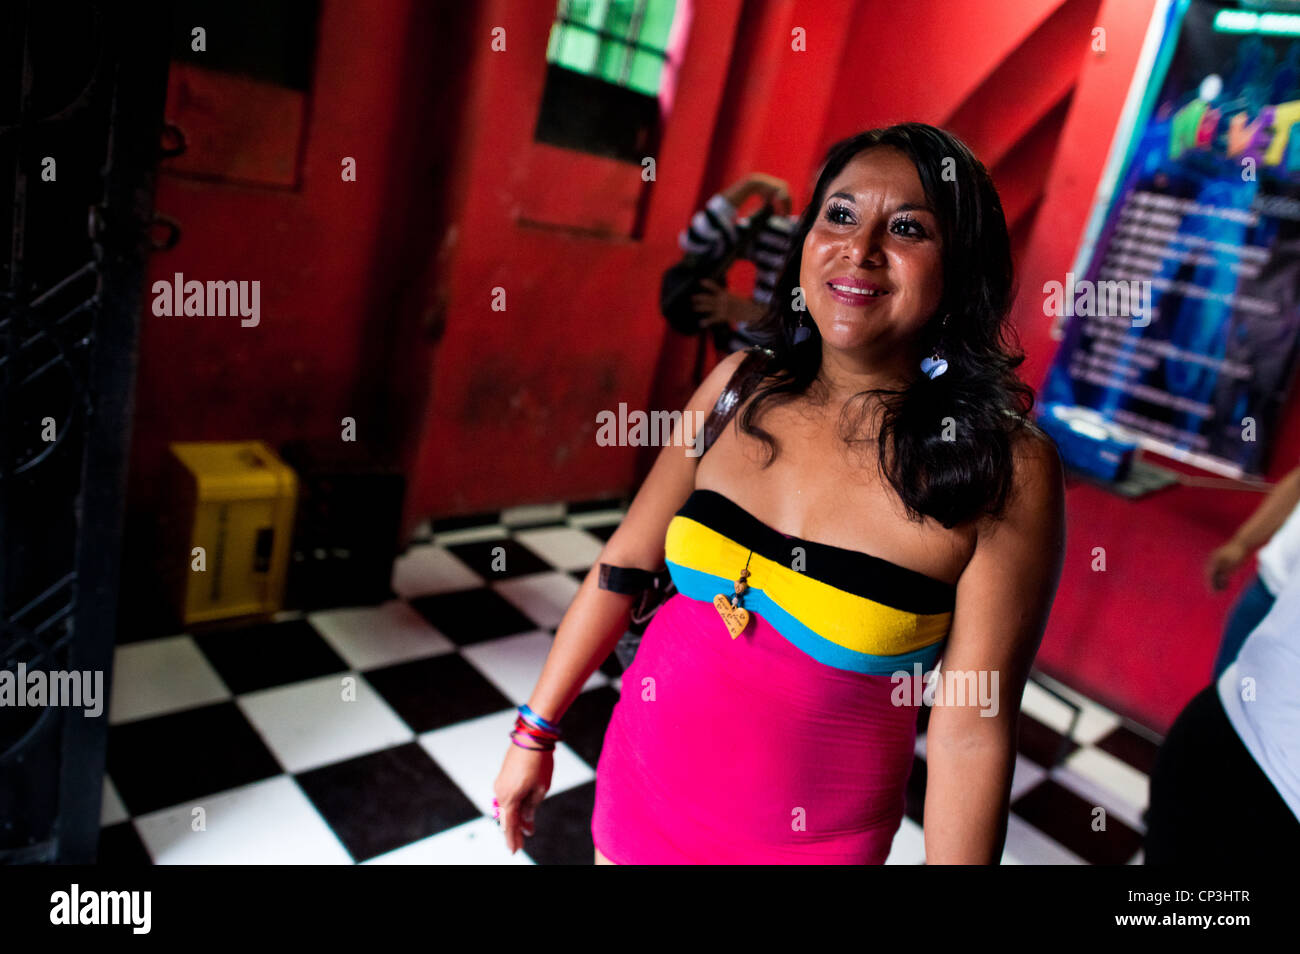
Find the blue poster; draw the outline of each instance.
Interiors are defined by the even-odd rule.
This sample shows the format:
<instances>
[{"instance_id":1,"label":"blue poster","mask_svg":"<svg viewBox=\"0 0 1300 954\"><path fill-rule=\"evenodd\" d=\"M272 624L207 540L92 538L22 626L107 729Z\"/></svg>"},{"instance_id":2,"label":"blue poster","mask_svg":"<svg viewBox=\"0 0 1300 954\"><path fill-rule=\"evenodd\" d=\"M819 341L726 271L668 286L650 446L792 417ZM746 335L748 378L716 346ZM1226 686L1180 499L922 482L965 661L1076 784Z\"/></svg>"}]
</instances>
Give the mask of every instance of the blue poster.
<instances>
[{"instance_id":1,"label":"blue poster","mask_svg":"<svg viewBox=\"0 0 1300 954\"><path fill-rule=\"evenodd\" d=\"M1217 0L1175 0L1161 12L1160 39L1144 90L1104 205L1097 210L1077 269L1044 290L1046 313L1056 316L1062 341L1041 392L1042 401L1093 410L1150 449L1232 476L1260 475L1265 468L1280 408L1290 388L1300 326L1300 111L1300 14L1274 11L1268 4Z\"/></svg>"}]
</instances>

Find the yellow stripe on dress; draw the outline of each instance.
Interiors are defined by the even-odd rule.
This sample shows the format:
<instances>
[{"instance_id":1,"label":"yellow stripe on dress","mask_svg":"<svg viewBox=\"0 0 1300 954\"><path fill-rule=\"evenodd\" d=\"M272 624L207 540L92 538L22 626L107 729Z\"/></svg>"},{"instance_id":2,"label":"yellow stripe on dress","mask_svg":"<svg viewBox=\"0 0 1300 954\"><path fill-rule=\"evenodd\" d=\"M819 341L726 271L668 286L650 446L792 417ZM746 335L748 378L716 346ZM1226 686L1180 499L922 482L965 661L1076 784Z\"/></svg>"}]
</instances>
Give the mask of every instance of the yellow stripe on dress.
<instances>
[{"instance_id":1,"label":"yellow stripe on dress","mask_svg":"<svg viewBox=\"0 0 1300 954\"><path fill-rule=\"evenodd\" d=\"M775 603L821 637L848 650L875 656L892 656L911 652L942 642L949 630L953 613L919 614L899 609L839 589L754 552L693 519L675 515L669 525L665 542L665 555L669 561L694 570L734 581L749 560L749 586L764 593Z\"/></svg>"}]
</instances>

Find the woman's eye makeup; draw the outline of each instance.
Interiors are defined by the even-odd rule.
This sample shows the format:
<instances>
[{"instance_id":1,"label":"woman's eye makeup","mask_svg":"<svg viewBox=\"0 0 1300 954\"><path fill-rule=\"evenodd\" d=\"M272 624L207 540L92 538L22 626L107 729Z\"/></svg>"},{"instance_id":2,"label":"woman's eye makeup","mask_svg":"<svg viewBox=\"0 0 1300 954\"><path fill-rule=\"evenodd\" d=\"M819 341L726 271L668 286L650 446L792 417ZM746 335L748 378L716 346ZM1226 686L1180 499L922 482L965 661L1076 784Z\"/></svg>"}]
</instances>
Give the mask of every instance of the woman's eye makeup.
<instances>
[{"instance_id":1,"label":"woman's eye makeup","mask_svg":"<svg viewBox=\"0 0 1300 954\"><path fill-rule=\"evenodd\" d=\"M909 216L903 216L893 221L890 228L904 228L910 230L906 234L919 238L927 237L928 233L918 220Z\"/></svg>"},{"instance_id":2,"label":"woman's eye makeup","mask_svg":"<svg viewBox=\"0 0 1300 954\"><path fill-rule=\"evenodd\" d=\"M827 209L826 216L827 220L839 224L845 224L845 219L838 217L842 215L846 216L851 214L849 208L843 204L832 202Z\"/></svg>"},{"instance_id":3,"label":"woman's eye makeup","mask_svg":"<svg viewBox=\"0 0 1300 954\"><path fill-rule=\"evenodd\" d=\"M919 220L907 214L903 214L893 220L890 224L891 231L911 238L926 238L929 234ZM852 218L852 209L844 204L833 202L827 206L826 217L827 221L837 224L851 224Z\"/></svg>"}]
</instances>

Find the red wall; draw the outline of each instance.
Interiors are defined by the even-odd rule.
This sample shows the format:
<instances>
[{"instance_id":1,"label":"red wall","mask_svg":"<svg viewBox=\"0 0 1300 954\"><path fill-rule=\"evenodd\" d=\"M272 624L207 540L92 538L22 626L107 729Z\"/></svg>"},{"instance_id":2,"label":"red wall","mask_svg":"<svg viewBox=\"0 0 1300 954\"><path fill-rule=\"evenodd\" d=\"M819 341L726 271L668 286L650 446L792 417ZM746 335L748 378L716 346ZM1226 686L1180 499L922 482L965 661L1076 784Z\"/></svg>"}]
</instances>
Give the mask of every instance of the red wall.
<instances>
[{"instance_id":1,"label":"red wall","mask_svg":"<svg viewBox=\"0 0 1300 954\"><path fill-rule=\"evenodd\" d=\"M700 147L713 131L740 4L735 1L695 4L676 100L658 155L655 182L642 183L641 167L532 141L545 77L545 52L554 9L551 4L486 3L485 22L505 29L507 50L492 52L485 37L477 38L471 101L454 141L463 157L453 187L459 194L447 239L430 274L426 300L436 303L445 327L428 369L432 392L420 431L408 511L412 517L619 492L632 484L635 451L601 447L595 441L596 413L624 402L644 408L665 325L655 312L659 274L673 258L677 231L693 210L708 152ZM495 288L505 289L506 311L492 310ZM602 206L609 208L607 223L590 219ZM635 211L636 235L627 234L628 211Z\"/></svg>"},{"instance_id":2,"label":"red wall","mask_svg":"<svg viewBox=\"0 0 1300 954\"><path fill-rule=\"evenodd\" d=\"M412 237L423 235L415 210L432 208L443 187L427 173L436 155L412 148L412 134L438 97L428 53L430 38L456 25L432 6L406 0L382 0L372 3L323 2L298 188L272 188L170 174L164 159L156 196L157 211L178 220L183 238L173 250L152 255L148 283L182 272L187 280L261 280L261 322L244 328L237 319L210 317L156 317L146 304L141 332L130 484L131 507L141 513L153 506L168 441L261 438L276 444L291 438L339 437L343 416L356 418L359 439L389 439L390 421L380 410L387 379L377 371L387 360L394 315L404 285L423 263L429 243L412 248ZM238 113L255 107L232 96L209 107ZM341 181L341 159L356 159L357 182Z\"/></svg>"}]
</instances>

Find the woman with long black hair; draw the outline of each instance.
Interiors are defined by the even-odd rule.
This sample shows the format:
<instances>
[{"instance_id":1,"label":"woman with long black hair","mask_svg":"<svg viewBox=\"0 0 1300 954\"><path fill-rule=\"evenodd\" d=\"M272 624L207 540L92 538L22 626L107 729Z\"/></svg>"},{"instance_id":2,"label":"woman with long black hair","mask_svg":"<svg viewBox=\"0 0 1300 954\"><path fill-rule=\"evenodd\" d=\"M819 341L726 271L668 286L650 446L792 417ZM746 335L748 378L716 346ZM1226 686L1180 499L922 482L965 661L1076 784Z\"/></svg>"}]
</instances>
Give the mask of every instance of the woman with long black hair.
<instances>
[{"instance_id":1,"label":"woman with long black hair","mask_svg":"<svg viewBox=\"0 0 1300 954\"><path fill-rule=\"evenodd\" d=\"M831 147L760 330L766 347L728 356L705 380L686 408L690 419L714 411L733 425L706 432L702 446L666 446L561 623L539 682L520 714L495 790L509 849L533 832L535 807L548 789L561 716L625 630L637 583L666 565L676 589L646 631L607 730L598 767L592 831L599 863L883 863L902 817L924 674L942 662L927 731L926 857L929 862L997 863L1004 845L1020 698L1059 582L1064 548L1063 474L1054 445L1029 419L1034 394L1013 372L1023 358L1009 343L1012 269L1006 222L989 174L961 141L932 125L909 123L866 132Z\"/></svg>"}]
</instances>

